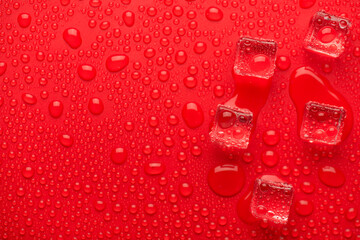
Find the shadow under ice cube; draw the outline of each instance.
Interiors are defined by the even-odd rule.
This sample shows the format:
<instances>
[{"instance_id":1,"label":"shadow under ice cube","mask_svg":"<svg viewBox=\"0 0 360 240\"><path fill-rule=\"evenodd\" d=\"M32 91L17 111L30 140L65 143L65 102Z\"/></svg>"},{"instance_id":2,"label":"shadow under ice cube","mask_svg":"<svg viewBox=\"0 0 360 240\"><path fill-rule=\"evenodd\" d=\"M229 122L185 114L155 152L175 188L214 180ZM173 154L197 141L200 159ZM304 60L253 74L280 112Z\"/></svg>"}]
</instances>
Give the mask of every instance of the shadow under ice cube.
<instances>
[{"instance_id":1,"label":"shadow under ice cube","mask_svg":"<svg viewBox=\"0 0 360 240\"><path fill-rule=\"evenodd\" d=\"M300 137L305 140L311 142L319 143L323 143L331 145L334 145L340 142L344 125L344 120L346 116L346 112L344 108L310 101L306 104L302 123L300 131Z\"/></svg>"},{"instance_id":2,"label":"shadow under ice cube","mask_svg":"<svg viewBox=\"0 0 360 240\"><path fill-rule=\"evenodd\" d=\"M269 78L273 76L275 67L275 60L277 48L276 42L267 40L261 40L245 37L239 39L237 46L237 50L236 57L234 65L234 73L238 75L246 76L250 76L262 78Z\"/></svg>"},{"instance_id":3,"label":"shadow under ice cube","mask_svg":"<svg viewBox=\"0 0 360 240\"><path fill-rule=\"evenodd\" d=\"M344 52L345 48L345 44L346 38L350 31L351 24L349 20L329 14L323 11L318 11L313 17L311 21L308 33L305 39L305 48L310 51L331 57L336 58L340 56Z\"/></svg>"},{"instance_id":4,"label":"shadow under ice cube","mask_svg":"<svg viewBox=\"0 0 360 240\"><path fill-rule=\"evenodd\" d=\"M258 219L267 220L270 222L277 224L286 224L288 220L289 215L293 197L293 187L289 184L282 182L276 182L258 178L255 182L253 194L250 207L252 215Z\"/></svg>"},{"instance_id":5,"label":"shadow under ice cube","mask_svg":"<svg viewBox=\"0 0 360 240\"><path fill-rule=\"evenodd\" d=\"M246 109L235 107L222 105L218 105L216 114L215 118L215 122L210 133L210 135L212 142L216 143L222 147L233 149L246 149L248 145L251 132L253 126L252 122L253 116L252 112Z\"/></svg>"}]
</instances>

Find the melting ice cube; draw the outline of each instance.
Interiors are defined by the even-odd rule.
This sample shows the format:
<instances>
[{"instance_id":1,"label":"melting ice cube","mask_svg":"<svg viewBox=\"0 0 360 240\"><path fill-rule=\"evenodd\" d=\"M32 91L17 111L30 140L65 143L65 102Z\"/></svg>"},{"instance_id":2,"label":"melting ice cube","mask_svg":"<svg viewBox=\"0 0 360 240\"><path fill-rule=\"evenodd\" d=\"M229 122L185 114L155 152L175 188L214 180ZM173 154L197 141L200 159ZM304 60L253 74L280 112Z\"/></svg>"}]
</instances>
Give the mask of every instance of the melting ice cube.
<instances>
[{"instance_id":1,"label":"melting ice cube","mask_svg":"<svg viewBox=\"0 0 360 240\"><path fill-rule=\"evenodd\" d=\"M251 111L233 106L224 106L226 105L218 105L216 114L215 118L215 122L210 133L211 140L218 144L222 147L226 147L232 149L246 149L249 143L249 139L251 132L253 115Z\"/></svg>"},{"instance_id":2,"label":"melting ice cube","mask_svg":"<svg viewBox=\"0 0 360 240\"><path fill-rule=\"evenodd\" d=\"M293 189L291 185L283 182L277 182L265 179L258 178L255 182L253 194L250 206L252 214L254 217L267 220L276 224L286 224L288 220L289 215L293 197Z\"/></svg>"},{"instance_id":3,"label":"melting ice cube","mask_svg":"<svg viewBox=\"0 0 360 240\"><path fill-rule=\"evenodd\" d=\"M346 112L344 108L320 103L311 101L306 104L302 123L300 131L300 136L301 138L310 142L323 143L331 145L334 145L340 142L344 125L344 120L346 116Z\"/></svg>"},{"instance_id":4,"label":"melting ice cube","mask_svg":"<svg viewBox=\"0 0 360 240\"><path fill-rule=\"evenodd\" d=\"M238 75L258 77L261 78L269 78L273 76L275 67L275 60L277 48L276 42L267 40L261 40L245 37L239 39L237 46L237 52L234 67L234 73Z\"/></svg>"},{"instance_id":5,"label":"melting ice cube","mask_svg":"<svg viewBox=\"0 0 360 240\"><path fill-rule=\"evenodd\" d=\"M340 56L344 52L345 48L345 44L346 38L350 31L351 24L349 20L329 14L323 11L318 11L313 17L311 21L308 33L305 39L305 47L307 50L331 57L336 58Z\"/></svg>"}]
</instances>

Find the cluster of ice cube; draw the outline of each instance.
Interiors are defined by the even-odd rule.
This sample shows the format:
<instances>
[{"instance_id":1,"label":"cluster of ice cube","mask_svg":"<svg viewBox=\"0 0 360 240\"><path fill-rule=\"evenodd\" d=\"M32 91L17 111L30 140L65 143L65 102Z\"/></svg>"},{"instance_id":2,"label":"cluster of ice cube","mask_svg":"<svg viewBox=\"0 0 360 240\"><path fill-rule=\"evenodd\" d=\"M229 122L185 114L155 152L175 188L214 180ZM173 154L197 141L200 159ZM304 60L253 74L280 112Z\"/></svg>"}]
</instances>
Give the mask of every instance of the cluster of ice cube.
<instances>
[{"instance_id":1,"label":"cluster of ice cube","mask_svg":"<svg viewBox=\"0 0 360 240\"><path fill-rule=\"evenodd\" d=\"M304 114L300 132L300 137L307 142L334 145L340 142L344 125L344 120L346 116L346 110L341 106L335 106L324 103L309 101L304 107ZM293 189L291 185L281 181L274 181L263 178L257 178L255 183L250 208L253 216L259 219L264 219L277 224L285 224L288 220L293 197ZM334 58L338 57L344 52L346 39L349 33L351 25L349 20L320 11L313 16L308 33L305 39L305 49L326 56ZM211 140L216 143L227 148L244 149L248 147L250 135L253 127L253 114L250 110L233 106L229 106L220 104L217 108L215 119L215 123L210 133ZM273 76L275 68L275 61L277 46L274 41L255 39L247 37L243 37L238 42L236 59L234 65L234 73L241 76L255 77L261 79L268 79Z\"/></svg>"},{"instance_id":2,"label":"cluster of ice cube","mask_svg":"<svg viewBox=\"0 0 360 240\"><path fill-rule=\"evenodd\" d=\"M345 114L345 110L340 106L332 106L322 103L309 102L305 108L300 137L306 141L333 145L338 143L341 138ZM346 38L349 33L351 25L349 20L329 14L323 11L319 11L313 16L308 33L305 39L305 48L313 52L332 57L337 57L344 51ZM277 48L276 42L269 40L263 40L246 37L243 37L238 40L236 57L233 70L236 75L242 76L255 77L259 79L268 79L272 77L274 73ZM226 106L220 104L216 112L215 123L210 134L212 141L222 146L238 149L242 149L247 148L251 132L253 125L252 120L253 114L249 109L232 106ZM324 109L314 114L315 109ZM241 121L239 117L242 117L247 120Z\"/></svg>"}]
</instances>

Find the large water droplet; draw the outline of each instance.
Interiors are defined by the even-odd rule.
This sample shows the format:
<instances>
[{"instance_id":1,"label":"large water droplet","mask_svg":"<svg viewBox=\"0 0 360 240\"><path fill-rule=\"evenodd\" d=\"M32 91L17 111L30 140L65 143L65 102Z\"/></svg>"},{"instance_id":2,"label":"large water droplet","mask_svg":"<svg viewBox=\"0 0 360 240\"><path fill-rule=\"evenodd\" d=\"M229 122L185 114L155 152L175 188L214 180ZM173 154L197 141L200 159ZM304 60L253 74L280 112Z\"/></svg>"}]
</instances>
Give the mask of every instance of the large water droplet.
<instances>
[{"instance_id":1,"label":"large water droplet","mask_svg":"<svg viewBox=\"0 0 360 240\"><path fill-rule=\"evenodd\" d=\"M204 115L203 111L201 107L198 103L192 102L185 104L182 110L182 116L184 120L188 127L192 128L196 128L201 126L204 120Z\"/></svg>"},{"instance_id":2,"label":"large water droplet","mask_svg":"<svg viewBox=\"0 0 360 240\"><path fill-rule=\"evenodd\" d=\"M63 37L66 42L71 48L75 49L79 47L82 43L82 39L79 30L75 28L67 28L63 33Z\"/></svg>"},{"instance_id":3,"label":"large water droplet","mask_svg":"<svg viewBox=\"0 0 360 240\"><path fill-rule=\"evenodd\" d=\"M22 173L23 176L28 179L33 177L35 172L35 170L30 166L26 166L28 167L23 168Z\"/></svg>"},{"instance_id":4,"label":"large water droplet","mask_svg":"<svg viewBox=\"0 0 360 240\"><path fill-rule=\"evenodd\" d=\"M62 134L59 136L59 140L62 146L66 147L70 147L72 146L74 141L72 136L71 136L67 134Z\"/></svg>"},{"instance_id":5,"label":"large water droplet","mask_svg":"<svg viewBox=\"0 0 360 240\"><path fill-rule=\"evenodd\" d=\"M101 99L96 97L90 99L88 104L88 108L91 113L95 115L98 115L102 113L104 109L104 105Z\"/></svg>"},{"instance_id":6,"label":"large water droplet","mask_svg":"<svg viewBox=\"0 0 360 240\"><path fill-rule=\"evenodd\" d=\"M314 206L312 202L308 200L298 200L295 204L295 209L296 213L300 215L301 216L307 216L311 214L313 212Z\"/></svg>"},{"instance_id":7,"label":"large water droplet","mask_svg":"<svg viewBox=\"0 0 360 240\"><path fill-rule=\"evenodd\" d=\"M118 148L114 148L111 153L111 159L114 163L119 164L120 164L124 163L127 159L128 154L126 149L122 147L116 147Z\"/></svg>"},{"instance_id":8,"label":"large water droplet","mask_svg":"<svg viewBox=\"0 0 360 240\"><path fill-rule=\"evenodd\" d=\"M345 182L345 176L343 172L339 169L331 166L325 166L321 168L320 167L318 174L321 181L321 182L330 187L338 187L342 186Z\"/></svg>"},{"instance_id":9,"label":"large water droplet","mask_svg":"<svg viewBox=\"0 0 360 240\"><path fill-rule=\"evenodd\" d=\"M88 81L93 80L96 76L96 71L95 67L92 66L88 64L82 64L81 66L80 64L77 70L80 77L82 79L86 81Z\"/></svg>"},{"instance_id":10,"label":"large water droplet","mask_svg":"<svg viewBox=\"0 0 360 240\"><path fill-rule=\"evenodd\" d=\"M218 21L222 20L223 16L223 11L216 7L210 7L206 10L205 14L207 19L211 21Z\"/></svg>"},{"instance_id":11,"label":"large water droplet","mask_svg":"<svg viewBox=\"0 0 360 240\"><path fill-rule=\"evenodd\" d=\"M242 188L245 182L245 175L242 169L239 165L231 164L225 164L216 167L211 170L208 175L208 182L211 189L217 194L224 196L232 196L238 193Z\"/></svg>"},{"instance_id":12,"label":"large water droplet","mask_svg":"<svg viewBox=\"0 0 360 240\"><path fill-rule=\"evenodd\" d=\"M135 14L131 11L125 11L122 16L124 22L126 26L130 27L134 25L135 19Z\"/></svg>"},{"instance_id":13,"label":"large water droplet","mask_svg":"<svg viewBox=\"0 0 360 240\"><path fill-rule=\"evenodd\" d=\"M117 54L119 55L112 55L107 58L106 63L106 68L111 72L116 72L120 71L125 68L128 64L129 63L129 59L127 55L121 54Z\"/></svg>"},{"instance_id":14,"label":"large water droplet","mask_svg":"<svg viewBox=\"0 0 360 240\"><path fill-rule=\"evenodd\" d=\"M63 111L64 105L63 107L63 103L57 100L55 100L50 103L48 109L49 107L49 112L52 117L57 118L61 116Z\"/></svg>"},{"instance_id":15,"label":"large water droplet","mask_svg":"<svg viewBox=\"0 0 360 240\"><path fill-rule=\"evenodd\" d=\"M21 13L23 14L19 14L17 19L18 23L20 26L20 27L24 28L28 27L31 23L31 17L30 15L26 13Z\"/></svg>"},{"instance_id":16,"label":"large water droplet","mask_svg":"<svg viewBox=\"0 0 360 240\"><path fill-rule=\"evenodd\" d=\"M22 96L23 101L28 104L31 105L33 105L37 103L37 98L33 95L29 93L24 93Z\"/></svg>"}]
</instances>

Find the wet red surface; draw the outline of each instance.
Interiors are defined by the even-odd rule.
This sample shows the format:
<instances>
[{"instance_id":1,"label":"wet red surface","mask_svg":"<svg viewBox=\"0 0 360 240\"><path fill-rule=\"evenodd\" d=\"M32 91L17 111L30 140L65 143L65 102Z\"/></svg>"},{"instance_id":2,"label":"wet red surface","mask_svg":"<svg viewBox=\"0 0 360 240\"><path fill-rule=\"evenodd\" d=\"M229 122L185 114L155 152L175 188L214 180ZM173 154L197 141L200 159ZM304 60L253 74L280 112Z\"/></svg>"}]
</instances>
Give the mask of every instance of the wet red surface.
<instances>
[{"instance_id":1,"label":"wet red surface","mask_svg":"<svg viewBox=\"0 0 360 240\"><path fill-rule=\"evenodd\" d=\"M0 239L300 239L360 239L359 196L359 109L360 5L357 1L335 0L266 1L254 0L170 0L148 1L122 0L47 1L43 0L16 1L0 0ZM334 146L308 143L300 139L298 132L304 107L309 100L346 108L347 113L342 141ZM218 104L230 103L254 111L254 126L247 149L226 152L210 141L209 133ZM304 41L312 17L319 9L348 19L352 22L351 32L344 45L345 51L339 58L333 59L304 50ZM233 75L237 41L243 36L273 40L278 46L275 72L273 78L262 81ZM293 187L293 199L287 224L274 225L266 220L254 218L249 210L255 182L258 178L285 182ZM262 71L270 64L267 57L259 54L250 65L255 71ZM329 42L335 33L324 28L319 35L324 42ZM315 77L296 75L310 67Z\"/></svg>"}]
</instances>

